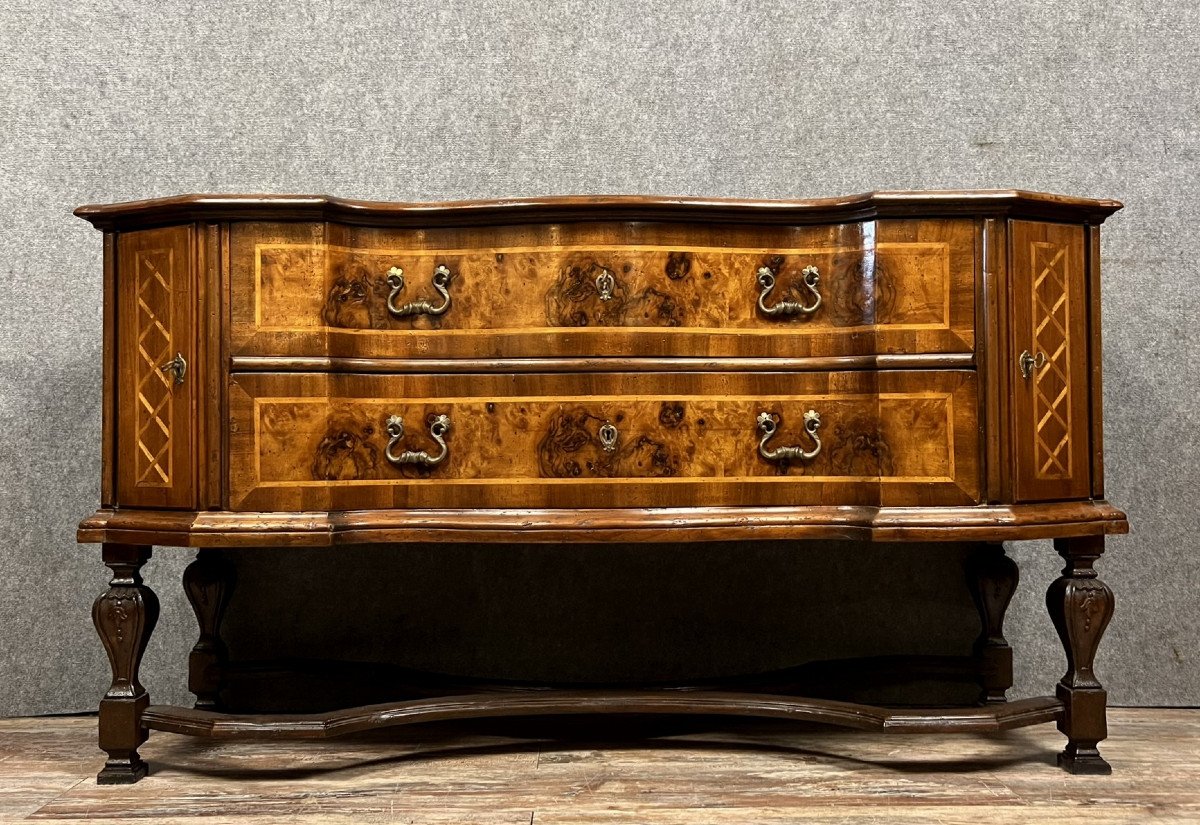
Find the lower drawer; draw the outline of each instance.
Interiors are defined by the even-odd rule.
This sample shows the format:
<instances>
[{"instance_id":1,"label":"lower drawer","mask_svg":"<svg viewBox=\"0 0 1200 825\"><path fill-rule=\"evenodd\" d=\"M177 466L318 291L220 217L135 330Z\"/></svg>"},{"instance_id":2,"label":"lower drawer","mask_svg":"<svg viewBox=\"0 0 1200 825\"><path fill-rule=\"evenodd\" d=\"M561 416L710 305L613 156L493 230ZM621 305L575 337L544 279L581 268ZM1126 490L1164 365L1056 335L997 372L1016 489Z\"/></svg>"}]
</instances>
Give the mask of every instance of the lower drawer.
<instances>
[{"instance_id":1,"label":"lower drawer","mask_svg":"<svg viewBox=\"0 0 1200 825\"><path fill-rule=\"evenodd\" d=\"M661 507L763 505L957 505L978 503L980 470L976 377L971 371L878 372L452 375L236 374L229 394L230 509L252 511L291 511L409 508Z\"/></svg>"}]
</instances>

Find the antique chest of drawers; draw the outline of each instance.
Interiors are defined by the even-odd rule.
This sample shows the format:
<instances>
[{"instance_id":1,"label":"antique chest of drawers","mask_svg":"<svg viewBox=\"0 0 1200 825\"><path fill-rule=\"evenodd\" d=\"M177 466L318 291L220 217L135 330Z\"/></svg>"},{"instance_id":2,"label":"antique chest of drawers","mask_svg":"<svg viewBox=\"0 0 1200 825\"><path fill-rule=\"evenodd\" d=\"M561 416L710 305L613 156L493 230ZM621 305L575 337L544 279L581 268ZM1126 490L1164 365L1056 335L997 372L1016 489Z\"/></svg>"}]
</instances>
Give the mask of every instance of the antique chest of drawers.
<instances>
[{"instance_id":1,"label":"antique chest of drawers","mask_svg":"<svg viewBox=\"0 0 1200 825\"><path fill-rule=\"evenodd\" d=\"M293 196L192 196L82 208L76 212L104 231L104 399L102 503L79 527L80 542L99 542L114 577L92 612L113 667L113 684L101 703L100 745L110 755L100 781L134 782L147 771L136 750L151 729L217 736L318 736L437 718L507 714L693 712L781 716L900 731L989 731L1054 720L1069 740L1059 762L1074 772L1106 772L1096 744L1105 737L1105 694L1091 667L1114 600L1093 570L1106 534L1126 532L1126 517L1103 499L1098 227L1120 203L1016 191L879 193L838 199L789 202L603 197L433 204L388 204ZM981 697L978 707L904 710L783 695L712 690L533 690L406 700L314 716L241 716L220 710L225 651L218 628L233 582L225 549L256 545L463 541L505 542L771 540L812 538L981 542L972 572L982 628L976 649ZM1054 696L1007 702L1012 660L1001 623L1018 574L1001 541L1050 537L1067 564L1046 598L1069 662ZM202 548L183 581L201 628L189 666L196 708L153 706L138 679L139 662L159 609L139 572L154 545Z\"/></svg>"}]
</instances>

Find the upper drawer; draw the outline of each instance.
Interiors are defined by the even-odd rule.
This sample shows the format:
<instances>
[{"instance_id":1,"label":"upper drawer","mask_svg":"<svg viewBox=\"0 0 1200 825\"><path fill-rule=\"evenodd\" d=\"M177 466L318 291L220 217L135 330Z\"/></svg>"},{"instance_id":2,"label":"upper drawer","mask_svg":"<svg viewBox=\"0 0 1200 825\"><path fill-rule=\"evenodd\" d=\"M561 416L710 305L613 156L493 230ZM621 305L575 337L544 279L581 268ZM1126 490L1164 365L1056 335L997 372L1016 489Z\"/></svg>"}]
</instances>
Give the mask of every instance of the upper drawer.
<instances>
[{"instance_id":1,"label":"upper drawer","mask_svg":"<svg viewBox=\"0 0 1200 825\"><path fill-rule=\"evenodd\" d=\"M318 223L234 223L231 230L231 341L233 355L389 358L601 357L606 356L794 357L914 353L959 353L973 351L975 236L973 221L922 219L795 227L606 222L417 230L378 229Z\"/></svg>"}]
</instances>

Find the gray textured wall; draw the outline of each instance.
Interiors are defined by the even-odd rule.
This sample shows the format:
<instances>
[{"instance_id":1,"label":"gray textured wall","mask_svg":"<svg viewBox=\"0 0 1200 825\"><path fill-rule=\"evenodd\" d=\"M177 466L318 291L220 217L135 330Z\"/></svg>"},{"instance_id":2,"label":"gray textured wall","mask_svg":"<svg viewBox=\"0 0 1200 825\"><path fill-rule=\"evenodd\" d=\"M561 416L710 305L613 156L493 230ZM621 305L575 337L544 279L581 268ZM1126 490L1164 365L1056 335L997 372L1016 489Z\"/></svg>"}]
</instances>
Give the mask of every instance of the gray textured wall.
<instances>
[{"instance_id":1,"label":"gray textured wall","mask_svg":"<svg viewBox=\"0 0 1200 825\"><path fill-rule=\"evenodd\" d=\"M1200 224L1200 13L1194 0L1107 0L794 3L481 0L477 2L93 2L5 3L0 3L0 439L0 541L6 581L0 593L0 713L24 714L92 708L108 677L87 613L105 578L94 548L76 548L72 530L97 499L100 377L100 235L68 214L74 205L194 191L323 192L384 200L617 192L762 197L827 196L875 188L1022 187L1123 199L1128 207L1109 222L1104 239L1109 498L1128 509L1135 533L1112 541L1101 571L1118 595L1118 609L1098 665L1116 703L1200 704L1197 506L1200 368L1195 227ZM1015 547L1024 575L1008 627L1018 652L1018 694L1043 693L1064 665L1041 601L1057 559L1043 542ZM164 617L148 655L144 677L158 700L183 700L182 666L194 629L177 584L188 553L163 549L148 568L148 581L163 595ZM435 644L470 642L429 628L414 637ZM814 584L789 572L797 588Z\"/></svg>"}]
</instances>

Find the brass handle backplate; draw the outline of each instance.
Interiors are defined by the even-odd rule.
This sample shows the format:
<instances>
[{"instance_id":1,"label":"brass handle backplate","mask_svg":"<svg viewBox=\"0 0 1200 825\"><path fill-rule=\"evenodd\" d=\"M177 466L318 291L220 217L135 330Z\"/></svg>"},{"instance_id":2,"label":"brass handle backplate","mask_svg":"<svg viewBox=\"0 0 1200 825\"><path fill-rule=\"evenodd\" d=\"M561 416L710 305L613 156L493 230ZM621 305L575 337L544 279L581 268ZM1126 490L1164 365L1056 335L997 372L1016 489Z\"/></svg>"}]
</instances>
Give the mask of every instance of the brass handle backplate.
<instances>
[{"instance_id":1,"label":"brass handle backplate","mask_svg":"<svg viewBox=\"0 0 1200 825\"><path fill-rule=\"evenodd\" d=\"M810 409L803 416L805 430L814 443L813 449L807 451L798 446L783 446L768 450L767 443L778 430L778 417L768 412L761 412L757 419L758 427L762 434L759 446L759 453L764 458L771 461L790 459L812 460L820 453L822 445L817 430L821 425L820 413Z\"/></svg>"},{"instance_id":2,"label":"brass handle backplate","mask_svg":"<svg viewBox=\"0 0 1200 825\"><path fill-rule=\"evenodd\" d=\"M809 265L802 270L803 282L815 300L809 305L793 301L781 301L769 308L764 302L776 285L777 279L776 274L767 266L760 267L757 272L757 281L761 289L757 304L760 312L769 317L788 317L796 315L811 315L821 306L822 297L818 289L820 278L818 267Z\"/></svg>"},{"instance_id":3,"label":"brass handle backplate","mask_svg":"<svg viewBox=\"0 0 1200 825\"><path fill-rule=\"evenodd\" d=\"M395 450L404 435L404 423L402 416L394 415L388 419L386 427L390 439L385 450L385 455L388 461L396 465L417 464L427 467L436 466L447 459L449 451L445 438L451 428L451 423L448 415L438 414L429 426L432 439L441 447L441 452L434 457L425 451L416 451L406 450L396 455Z\"/></svg>"},{"instance_id":4,"label":"brass handle backplate","mask_svg":"<svg viewBox=\"0 0 1200 825\"><path fill-rule=\"evenodd\" d=\"M182 354L177 352L174 358L166 363L160 366L159 370L172 375L174 384L177 386L183 384L187 369L187 363Z\"/></svg>"},{"instance_id":5,"label":"brass handle backplate","mask_svg":"<svg viewBox=\"0 0 1200 825\"><path fill-rule=\"evenodd\" d=\"M1026 350L1019 355L1019 364L1022 377L1027 380L1031 377L1034 371L1041 368L1046 364L1047 360L1045 353L1040 351L1034 356Z\"/></svg>"},{"instance_id":6,"label":"brass handle backplate","mask_svg":"<svg viewBox=\"0 0 1200 825\"><path fill-rule=\"evenodd\" d=\"M452 304L449 289L451 278L450 270L445 265L438 265L434 271L432 279L433 288L442 296L442 303L436 307L426 300L415 301L398 306L394 303L406 286L403 269L399 267L392 267L387 274L387 284L392 288L387 300L387 308L392 315L399 318L422 314L436 316L444 314Z\"/></svg>"}]
</instances>

